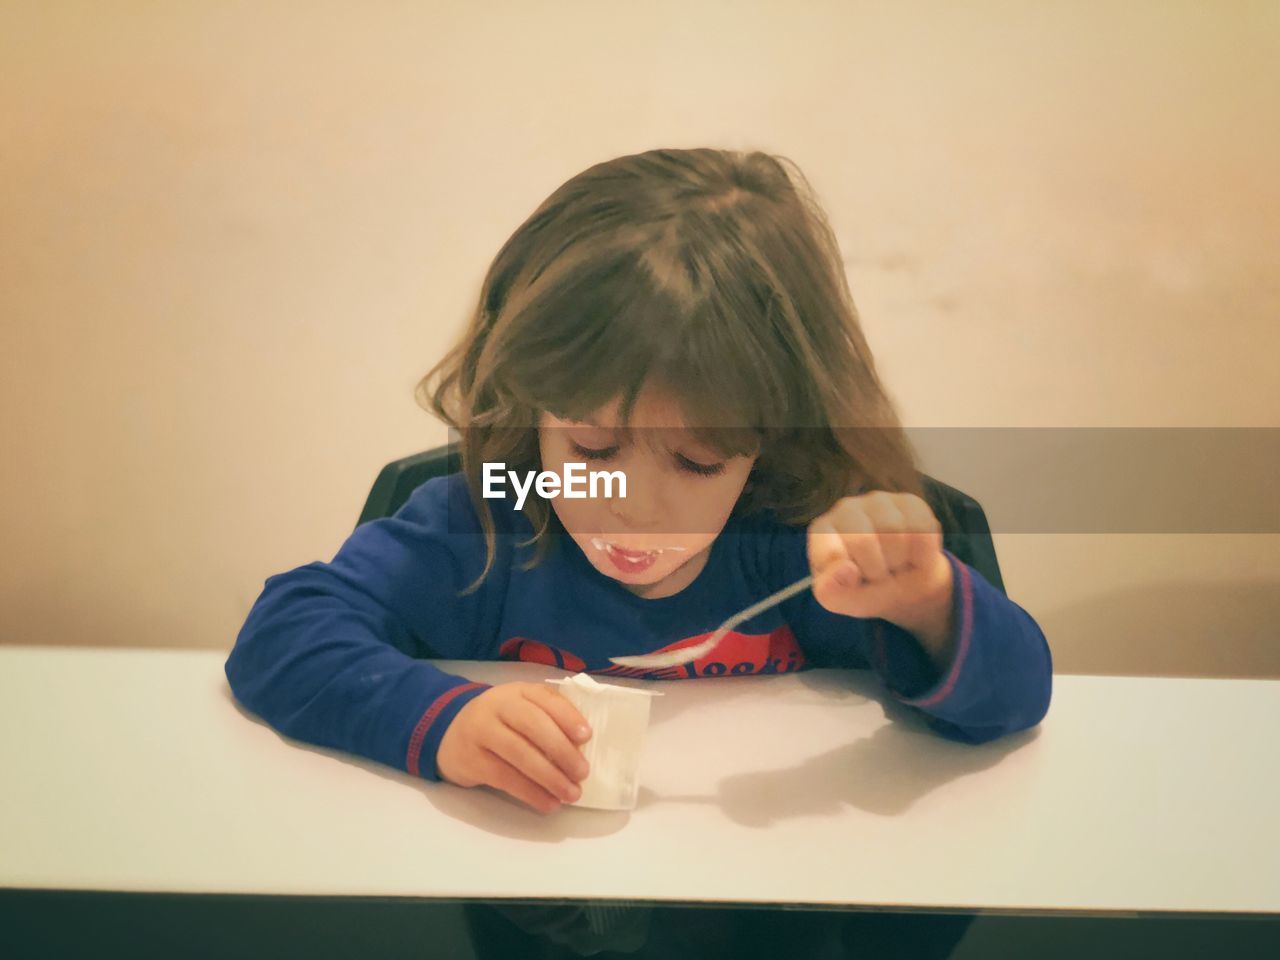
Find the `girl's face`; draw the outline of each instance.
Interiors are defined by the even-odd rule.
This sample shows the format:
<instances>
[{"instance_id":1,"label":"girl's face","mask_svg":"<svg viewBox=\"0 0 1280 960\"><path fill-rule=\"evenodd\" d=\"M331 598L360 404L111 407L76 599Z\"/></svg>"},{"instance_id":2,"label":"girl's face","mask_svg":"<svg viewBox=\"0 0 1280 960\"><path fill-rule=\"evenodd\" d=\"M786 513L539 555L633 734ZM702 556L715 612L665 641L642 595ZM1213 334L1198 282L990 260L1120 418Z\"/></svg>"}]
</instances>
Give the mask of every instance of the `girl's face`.
<instances>
[{"instance_id":1,"label":"girl's face","mask_svg":"<svg viewBox=\"0 0 1280 960\"><path fill-rule=\"evenodd\" d=\"M581 421L565 420L544 412L538 425L542 468L564 476L565 463L585 463L587 471L620 471L626 475L626 499L620 498L616 483L610 497L576 499L552 498L552 505L562 525L598 571L617 580L634 593L651 599L673 595L693 581L706 563L710 547L723 528L745 484L756 457L739 455L725 459L701 445L682 427L678 407L663 398L642 391L634 407L629 440L616 430L618 399Z\"/></svg>"}]
</instances>

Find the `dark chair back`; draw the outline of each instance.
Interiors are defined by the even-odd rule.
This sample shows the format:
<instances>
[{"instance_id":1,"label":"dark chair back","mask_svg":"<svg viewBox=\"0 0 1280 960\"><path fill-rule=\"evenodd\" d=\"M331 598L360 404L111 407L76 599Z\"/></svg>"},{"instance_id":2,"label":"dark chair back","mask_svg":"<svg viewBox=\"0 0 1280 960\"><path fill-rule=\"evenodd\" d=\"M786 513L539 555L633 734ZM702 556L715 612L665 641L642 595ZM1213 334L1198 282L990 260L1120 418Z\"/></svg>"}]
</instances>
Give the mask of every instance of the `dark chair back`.
<instances>
[{"instance_id":1,"label":"dark chair back","mask_svg":"<svg viewBox=\"0 0 1280 960\"><path fill-rule=\"evenodd\" d=\"M371 520L392 516L406 502L413 491L428 480L458 472L462 469L461 456L456 444L448 444L390 462L381 469L372 487L358 521L357 526Z\"/></svg>"},{"instance_id":2,"label":"dark chair back","mask_svg":"<svg viewBox=\"0 0 1280 960\"><path fill-rule=\"evenodd\" d=\"M942 526L944 547L958 558L976 570L992 585L1005 592L988 522L981 506L976 500L961 491L927 475L922 475L926 498ZM456 444L449 444L399 459L384 466L377 476L357 524L392 515L405 503L414 489L431 479L461 471L461 456Z\"/></svg>"}]
</instances>

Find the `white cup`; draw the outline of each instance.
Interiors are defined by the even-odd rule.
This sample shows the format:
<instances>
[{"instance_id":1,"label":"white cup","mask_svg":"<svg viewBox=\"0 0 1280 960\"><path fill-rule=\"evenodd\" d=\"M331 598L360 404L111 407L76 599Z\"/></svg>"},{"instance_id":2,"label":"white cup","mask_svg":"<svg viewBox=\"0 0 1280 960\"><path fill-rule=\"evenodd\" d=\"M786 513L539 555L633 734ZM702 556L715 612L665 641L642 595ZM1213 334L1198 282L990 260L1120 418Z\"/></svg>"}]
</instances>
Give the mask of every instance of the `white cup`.
<instances>
[{"instance_id":1,"label":"white cup","mask_svg":"<svg viewBox=\"0 0 1280 960\"><path fill-rule=\"evenodd\" d=\"M590 768L588 775L580 784L581 797L570 805L612 810L629 810L636 806L639 789L639 770L643 745L648 726L652 696L662 696L661 692L640 690L624 686L599 683L584 672L571 677L550 680L584 717L591 729L591 739L581 748Z\"/></svg>"}]
</instances>

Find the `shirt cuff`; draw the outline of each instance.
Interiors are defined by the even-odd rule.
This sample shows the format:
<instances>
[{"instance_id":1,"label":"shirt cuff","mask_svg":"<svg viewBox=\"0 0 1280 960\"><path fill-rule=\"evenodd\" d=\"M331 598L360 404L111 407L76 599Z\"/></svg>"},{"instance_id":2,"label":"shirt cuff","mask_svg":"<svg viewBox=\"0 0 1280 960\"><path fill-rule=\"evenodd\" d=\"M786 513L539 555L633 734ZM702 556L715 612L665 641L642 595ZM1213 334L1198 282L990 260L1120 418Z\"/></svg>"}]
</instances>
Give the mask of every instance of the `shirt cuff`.
<instances>
[{"instance_id":1,"label":"shirt cuff","mask_svg":"<svg viewBox=\"0 0 1280 960\"><path fill-rule=\"evenodd\" d=\"M463 707L475 697L491 688L489 684L465 681L448 689L429 704L414 727L409 740L406 759L406 768L411 775L431 780L441 780L436 761L440 743L449 725Z\"/></svg>"}]
</instances>

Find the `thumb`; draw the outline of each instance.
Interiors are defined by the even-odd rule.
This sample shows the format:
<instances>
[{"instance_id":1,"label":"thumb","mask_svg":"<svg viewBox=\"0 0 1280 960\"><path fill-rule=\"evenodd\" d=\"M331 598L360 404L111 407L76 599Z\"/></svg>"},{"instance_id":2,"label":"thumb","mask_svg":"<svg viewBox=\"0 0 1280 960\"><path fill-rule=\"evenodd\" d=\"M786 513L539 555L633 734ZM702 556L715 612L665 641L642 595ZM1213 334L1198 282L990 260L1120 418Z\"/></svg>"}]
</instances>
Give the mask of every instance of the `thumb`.
<instances>
[{"instance_id":1,"label":"thumb","mask_svg":"<svg viewBox=\"0 0 1280 960\"><path fill-rule=\"evenodd\" d=\"M815 588L819 583L825 586L833 584L845 589L857 585L861 579L861 571L849 555L842 538L829 519L820 516L810 524L807 541L808 558L811 571L815 577Z\"/></svg>"}]
</instances>

